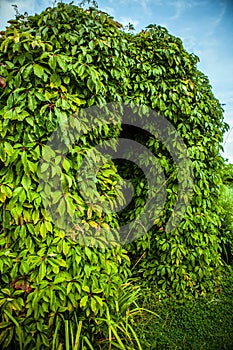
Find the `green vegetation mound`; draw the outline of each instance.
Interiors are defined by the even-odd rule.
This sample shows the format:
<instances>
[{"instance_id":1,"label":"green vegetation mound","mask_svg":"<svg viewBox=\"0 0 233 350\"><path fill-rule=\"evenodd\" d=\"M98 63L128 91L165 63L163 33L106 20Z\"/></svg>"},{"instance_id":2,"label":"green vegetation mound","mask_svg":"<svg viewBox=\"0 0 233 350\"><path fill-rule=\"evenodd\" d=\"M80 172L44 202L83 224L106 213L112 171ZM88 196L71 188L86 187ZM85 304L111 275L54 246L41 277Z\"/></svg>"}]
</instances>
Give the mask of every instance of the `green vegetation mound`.
<instances>
[{"instance_id":1,"label":"green vegetation mound","mask_svg":"<svg viewBox=\"0 0 233 350\"><path fill-rule=\"evenodd\" d=\"M180 40L172 36L163 28L154 25L138 34L127 33L109 16L92 8L88 10L61 3L56 7L47 9L39 15L15 19L0 36L1 54L0 74L5 80L0 95L0 202L1 216L0 287L1 328L0 341L2 349L58 349L104 347L107 339L114 337L113 343L121 344L121 340L111 322L120 322L124 319L133 295L132 287L123 285L131 274L129 256L135 266L133 272L166 293L171 293L182 298L189 294L202 295L211 290L216 282L221 264L221 252L218 234L220 224L218 198L223 160L219 155L220 146L226 126L223 122L222 108L213 95L207 78L196 69L197 57L185 51ZM108 125L90 134L83 126L84 134L73 147L63 164L63 191L70 194L61 199L58 209L60 216L73 215L86 220L85 230L103 231L103 247L94 248L86 246L56 227L43 206L38 170L46 172L51 157L59 163L59 154L48 154L46 143L59 124L81 110L95 105L102 106L109 102L122 102L145 106L141 112L151 108L169 120L177 129L187 146L190 158L193 162L194 182L194 194L185 217L176 229L168 233L164 228L176 201L178 193L178 181L176 169L168 152L158 139L131 127L121 129L120 124ZM147 192L145 176L133 165L110 162L98 172L97 183L101 195L106 197L110 202L121 196L121 177L131 178L136 193L133 205L123 213L104 214L102 208L85 202L77 188L77 176L84 154L93 145L120 135L124 135L142 143L155 154L163 166L166 178L167 200L162 217L156 221L154 227L140 239L128 245L126 250L119 246L105 250L104 245L110 227L115 227L117 222L127 222L134 219L145 203ZM55 192L53 199L55 205L58 200ZM52 183L55 174L50 173Z\"/></svg>"}]
</instances>

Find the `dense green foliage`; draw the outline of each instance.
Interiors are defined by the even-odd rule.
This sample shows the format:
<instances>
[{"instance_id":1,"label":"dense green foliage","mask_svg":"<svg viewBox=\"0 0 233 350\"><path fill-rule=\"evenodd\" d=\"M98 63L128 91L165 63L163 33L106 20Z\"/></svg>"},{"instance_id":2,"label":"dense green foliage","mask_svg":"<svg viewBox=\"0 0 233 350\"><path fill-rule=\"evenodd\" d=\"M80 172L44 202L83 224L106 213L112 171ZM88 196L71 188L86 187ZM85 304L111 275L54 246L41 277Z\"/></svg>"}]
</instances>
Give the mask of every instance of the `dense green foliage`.
<instances>
[{"instance_id":1,"label":"dense green foliage","mask_svg":"<svg viewBox=\"0 0 233 350\"><path fill-rule=\"evenodd\" d=\"M0 342L3 349L68 349L73 346L90 349L105 348L110 340L112 345L125 349L119 334L132 334L125 340L126 348L137 348L135 335L128 319L130 303L136 298L131 284L124 287L130 275L130 256L135 267L133 271L157 288L158 293L172 293L182 299L189 294L202 295L213 288L217 280L221 261L221 250L218 232L221 224L218 198L223 160L219 155L220 145L226 126L223 122L222 108L213 95L207 78L196 69L197 57L186 52L180 40L172 36L164 28L153 26L138 34L125 33L119 24L110 17L92 8L87 11L75 6L60 3L57 7L47 9L41 14L30 17L25 21L20 18L14 21L0 36L1 58L0 74L6 79L6 86L0 93L0 175L1 179L0 190L1 230L0 291L1 324ZM130 128L122 131L119 124L109 125L93 132L85 129L85 120L79 119L85 133L75 144L63 164L62 181L65 195L61 200L55 192L51 199L55 207L59 199L58 215L75 216L86 221L85 231L92 232L93 228L102 241L118 220L132 220L145 202L147 193L145 179L140 169L115 162L109 162L99 171L97 185L101 195L111 201L121 197L121 177L132 178L136 194L133 206L119 217L115 213L106 215L101 207L85 202L79 192L76 179L82 161L82 157L93 144L126 133L129 138L139 140L149 148L161 162L167 179L167 200L163 214L151 231L125 249L118 246L108 250L84 246L55 226L51 218L43 207L39 183L39 163L43 160L41 172L46 172L51 161L60 164L59 154L51 152L46 146L48 138L58 125L70 120L72 115L81 109L95 105L102 106L111 101L131 103L148 107L164 115L176 128L184 140L193 163L194 179L194 194L185 218L175 230L167 233L164 228L176 201L178 192L178 176L172 160L164 146L156 138ZM51 173L50 192L55 174ZM146 114L146 108L141 108L141 115Z\"/></svg>"},{"instance_id":2,"label":"dense green foliage","mask_svg":"<svg viewBox=\"0 0 233 350\"><path fill-rule=\"evenodd\" d=\"M151 231L129 247L133 261L136 265L136 275L140 274L147 284L153 283L161 294L161 290L175 294L180 297L188 295L190 291L196 295L205 295L206 291L213 289L214 277L220 265L219 229L221 225L220 215L221 211L219 200L221 177L221 170L223 166L223 160L219 155L220 146L224 131L228 128L223 122L222 110L218 101L214 98L207 78L196 69L198 58L184 50L181 41L168 33L166 29L150 25L148 30L140 33L131 38L133 48L130 52L131 74L131 86L129 90L130 100L135 103L149 106L165 116L177 129L188 147L189 155L192 161L194 176L194 194L185 218L179 226L171 232L166 232L165 225L172 212L178 194L177 177L173 162L166 149L155 139L146 135L132 133L134 138L144 143L157 156L165 171L167 182L167 201L164 214ZM129 176L133 173L135 183L139 184L143 180L137 170L126 167L125 172ZM138 205L136 200L136 207L141 205L141 198L146 196L146 192L138 187ZM132 219L134 212L130 211L125 219Z\"/></svg>"},{"instance_id":3,"label":"dense green foliage","mask_svg":"<svg viewBox=\"0 0 233 350\"><path fill-rule=\"evenodd\" d=\"M30 18L25 23L16 19L1 36L1 75L5 77L7 86L1 93L0 110L1 119L0 124L1 140L0 147L1 176L0 199L1 217L0 260L1 282L0 302L1 308L1 348L18 349L20 345L28 349L59 348L70 339L65 334L72 332L75 336L81 329L80 345L83 341L82 349L93 344L95 349L108 337L112 327L110 317L117 321L127 311L127 292L122 303L123 286L129 274L129 260L124 249L120 247L111 250L93 249L80 245L64 232L56 228L44 208L41 199L38 176L39 162L41 158L45 161L40 170L45 172L52 156L45 144L50 134L56 129L58 122L66 119L82 107L105 103L108 97L119 99L124 93L118 86L124 88L124 81L115 75L114 65L123 70L124 41L120 36L116 25L107 16L100 16L95 12L89 13L77 7L61 4L56 8L47 10L41 14ZM81 156L88 148L87 144L118 133L107 126L95 135L85 136L73 148L73 152L63 165L63 179L64 192L68 192L71 183L70 195L61 200L58 209L60 215L64 216L64 210L88 219L88 225L108 230L108 225L116 219L110 215L105 217L99 208L91 208L75 190L75 174L81 162ZM99 187L104 189L109 198L119 196L118 182L119 178L113 164L107 164L99 174ZM105 171L110 171L112 176L106 178ZM52 185L55 174L51 174L50 181ZM53 192L53 200L56 205L57 197ZM121 44L121 50L114 50Z\"/></svg>"}]
</instances>

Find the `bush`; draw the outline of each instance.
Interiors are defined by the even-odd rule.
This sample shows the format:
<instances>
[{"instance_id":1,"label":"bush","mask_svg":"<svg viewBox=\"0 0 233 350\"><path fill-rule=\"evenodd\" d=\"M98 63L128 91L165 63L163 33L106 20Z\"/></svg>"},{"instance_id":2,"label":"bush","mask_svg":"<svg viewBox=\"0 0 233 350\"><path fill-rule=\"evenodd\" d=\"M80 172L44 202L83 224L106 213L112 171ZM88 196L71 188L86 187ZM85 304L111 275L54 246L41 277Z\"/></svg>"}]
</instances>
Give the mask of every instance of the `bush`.
<instances>
[{"instance_id":1,"label":"bush","mask_svg":"<svg viewBox=\"0 0 233 350\"><path fill-rule=\"evenodd\" d=\"M1 343L3 349L22 348L32 349L69 348L76 336L83 348L98 348L109 342L116 347L123 346L119 333L133 332L128 323L128 308L134 299L128 298L122 305L122 300L134 290L130 283L127 294L123 287L130 275L130 256L134 265L136 274L159 288L160 293L172 293L182 299L189 294L202 295L212 289L218 279L221 263L218 229L220 225L219 190L223 160L218 153L226 129L220 104L213 94L207 78L195 68L199 58L186 52L180 39L174 37L164 28L154 25L135 35L123 31L121 25L105 14L93 8L86 10L70 4L59 3L56 7L47 9L38 15L13 20L0 37L1 53L0 75L5 78L0 98L0 169L1 249L0 271ZM111 161L103 165L95 179L100 198L114 205L116 199L122 202L122 177L132 179L136 193L133 204L122 214L104 212L104 205L96 200L85 201L80 191L81 166L83 157L97 144L125 134L131 138L144 144L161 162L165 173L167 199L162 217L154 222L152 230L128 247L129 253L119 245L118 222L130 223L145 205L148 187L140 169ZM180 175L168 150L158 137L127 127L122 129L119 119L95 129L87 127L85 109L89 112L92 106L97 105L107 114L107 102L129 103L137 111L141 118L147 120L148 110L153 109L174 125L183 139L193 166L194 180L194 194L183 221L171 232L165 229L167 221L181 212L173 210L180 194L182 204L189 201L184 189L190 178L190 173L185 174L179 195ZM63 150L71 140L67 132L69 126L79 129L81 135L64 157L59 144L54 150L47 144L59 125L60 131L55 141L63 139ZM67 229L58 225L68 222L72 217L85 224L83 231L78 224ZM133 335L125 344L132 349L136 342ZM115 243L111 250L103 250L109 241ZM82 180L84 191L94 194ZM50 214L56 211L57 226ZM96 163L95 154L90 152L91 162ZM62 182L62 193L58 191L58 180ZM169 136L176 146L176 140L171 132ZM88 240L90 247L84 244L83 237ZM40 177L44 175L43 191ZM46 196L48 212L44 207ZM142 165L149 161L144 157ZM117 323L122 325L120 329L116 327Z\"/></svg>"},{"instance_id":2,"label":"bush","mask_svg":"<svg viewBox=\"0 0 233 350\"><path fill-rule=\"evenodd\" d=\"M92 144L119 134L117 125L110 129L107 125L96 133L87 134L78 140L62 164L58 154L47 145L50 136L56 129L59 123L63 123L82 108L97 104L106 104L106 98L119 99L125 84L121 77L107 74L116 65L124 71L124 52L127 48L115 22L105 15L100 16L95 10L89 12L75 6L60 3L57 7L47 9L39 15L31 16L26 22L20 18L11 22L1 36L1 75L5 78L6 86L1 92L0 109L0 169L1 185L0 189L1 229L0 243L1 247L0 272L0 306L1 310L0 323L1 332L0 341L1 349L58 349L74 347L75 340L82 349L104 348L110 334L114 334L115 343L121 342L115 325L123 321L129 306L127 302L127 294L132 297L134 288L129 284L127 293L123 286L129 276L129 259L125 250L118 245L108 251L101 247L85 246L75 238L82 236L78 227L69 232L57 227L43 205L40 176L47 171L48 179L43 191L50 194L51 205L57 208L58 217L64 222L70 216L82 220L86 218L85 229L92 234L94 229L97 237L101 234L102 246L105 247L104 237L108 236L109 226L116 221L114 214L104 215L100 207L86 203L78 191L76 175L81 162L80 155L85 154ZM112 200L119 196L119 184L120 178L113 163L109 162L98 174L98 185L104 195ZM62 180L64 195L56 191L56 169L62 169ZM55 172L48 173L52 162ZM126 300L120 309L122 294ZM122 47L117 52L114 47ZM111 172L107 177L105 171ZM127 341L132 344L131 337Z\"/></svg>"},{"instance_id":3,"label":"bush","mask_svg":"<svg viewBox=\"0 0 233 350\"><path fill-rule=\"evenodd\" d=\"M218 101L213 95L208 79L197 68L198 57L187 52L183 47L181 40L169 34L166 29L155 25L150 25L148 29L132 37L131 41L134 48L131 52L130 57L132 61L131 75L132 87L129 91L130 101L151 107L164 116L175 126L187 146L189 156L192 162L194 181L194 192L185 216L179 225L169 232L166 227L168 219L175 216L179 210L173 210L178 196L180 183L175 165L167 149L155 137L139 132L135 135L135 130L128 130L127 135L143 143L161 161L166 177L166 189L167 199L163 213L149 232L128 247L134 266L134 272L136 276L141 276L141 280L149 286L153 285L160 295L171 294L177 298L185 298L192 294L204 296L207 291L213 290L215 281L218 279L221 262L220 251L219 229L221 224L220 187L222 171L224 164L223 159L219 156L220 144L223 139L223 134L227 127L223 120L222 109ZM136 195L134 207L125 214L125 220L130 220L135 217L137 212L134 208L142 208L142 198L146 201L147 189L145 181L139 169L125 166L125 174L130 178L133 173ZM184 203L186 193L182 193ZM142 182L144 187L140 188Z\"/></svg>"}]
</instances>

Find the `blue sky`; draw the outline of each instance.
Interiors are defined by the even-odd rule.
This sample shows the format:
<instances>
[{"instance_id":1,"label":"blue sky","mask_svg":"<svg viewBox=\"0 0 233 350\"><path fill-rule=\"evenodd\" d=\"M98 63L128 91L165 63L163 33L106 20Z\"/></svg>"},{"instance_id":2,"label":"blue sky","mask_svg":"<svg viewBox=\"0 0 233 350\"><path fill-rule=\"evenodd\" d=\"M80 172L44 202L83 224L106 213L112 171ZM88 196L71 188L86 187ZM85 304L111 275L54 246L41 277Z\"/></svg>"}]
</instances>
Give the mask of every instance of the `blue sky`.
<instances>
[{"instance_id":1,"label":"blue sky","mask_svg":"<svg viewBox=\"0 0 233 350\"><path fill-rule=\"evenodd\" d=\"M201 59L198 67L204 74L208 76L214 93L221 103L226 104L224 114L225 120L232 128L231 132L226 133L224 143L224 152L223 156L233 163L233 0L116 0L97 0L100 9L108 13L121 23L125 25L129 23L134 24L136 31L139 31L149 24L158 24L167 28L170 33L181 38L187 51L194 53ZM0 0L0 10L1 16L0 29L4 29L7 24L7 20L13 18L15 14L11 4L17 4L20 12L26 11L30 14L39 13L47 7L53 5L53 0ZM82 0L76 0L73 4L78 4ZM71 2L65 0L62 2Z\"/></svg>"}]
</instances>

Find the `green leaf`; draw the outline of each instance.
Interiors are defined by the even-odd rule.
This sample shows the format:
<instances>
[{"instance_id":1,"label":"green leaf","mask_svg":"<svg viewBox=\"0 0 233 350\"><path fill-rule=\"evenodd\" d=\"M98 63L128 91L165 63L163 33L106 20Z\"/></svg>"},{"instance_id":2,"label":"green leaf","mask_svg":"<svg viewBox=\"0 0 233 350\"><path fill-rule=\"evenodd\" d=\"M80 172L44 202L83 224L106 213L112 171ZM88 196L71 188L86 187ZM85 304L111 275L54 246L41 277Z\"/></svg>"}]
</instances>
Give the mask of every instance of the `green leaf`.
<instances>
[{"instance_id":1,"label":"green leaf","mask_svg":"<svg viewBox=\"0 0 233 350\"><path fill-rule=\"evenodd\" d=\"M91 78L90 77L87 81L87 86L90 91L93 92L95 88L95 84Z\"/></svg>"},{"instance_id":2,"label":"green leaf","mask_svg":"<svg viewBox=\"0 0 233 350\"><path fill-rule=\"evenodd\" d=\"M51 70L55 71L57 63L57 56L53 55L49 58L48 64L49 62L49 66L53 69Z\"/></svg>"},{"instance_id":3,"label":"green leaf","mask_svg":"<svg viewBox=\"0 0 233 350\"><path fill-rule=\"evenodd\" d=\"M29 176L25 175L24 174L21 182L21 183L25 190L28 192L30 188L31 184L31 178Z\"/></svg>"},{"instance_id":4,"label":"green leaf","mask_svg":"<svg viewBox=\"0 0 233 350\"><path fill-rule=\"evenodd\" d=\"M43 280L46 274L46 265L44 261L42 261L42 262L39 269L39 273L38 275L39 281Z\"/></svg>"},{"instance_id":5,"label":"green leaf","mask_svg":"<svg viewBox=\"0 0 233 350\"><path fill-rule=\"evenodd\" d=\"M43 145L42 151L42 155L43 159L47 161L48 162L49 162L55 157L55 153L53 149L50 147L46 145Z\"/></svg>"},{"instance_id":6,"label":"green leaf","mask_svg":"<svg viewBox=\"0 0 233 350\"><path fill-rule=\"evenodd\" d=\"M47 230L45 222L42 222L40 226L40 233L43 239L45 239L47 234Z\"/></svg>"},{"instance_id":7,"label":"green leaf","mask_svg":"<svg viewBox=\"0 0 233 350\"><path fill-rule=\"evenodd\" d=\"M103 305L103 301L100 297L95 295L94 297L97 302L100 306L101 308Z\"/></svg>"},{"instance_id":8,"label":"green leaf","mask_svg":"<svg viewBox=\"0 0 233 350\"><path fill-rule=\"evenodd\" d=\"M50 87L52 88L56 88L60 87L61 84L61 80L59 75L55 73L53 73L50 77Z\"/></svg>"},{"instance_id":9,"label":"green leaf","mask_svg":"<svg viewBox=\"0 0 233 350\"><path fill-rule=\"evenodd\" d=\"M82 288L82 290L88 293L90 293L90 289L88 285L83 285Z\"/></svg>"},{"instance_id":10,"label":"green leaf","mask_svg":"<svg viewBox=\"0 0 233 350\"><path fill-rule=\"evenodd\" d=\"M33 69L33 65L31 64L30 64L24 69L23 70L23 78L26 79L27 79L30 74L31 73Z\"/></svg>"},{"instance_id":11,"label":"green leaf","mask_svg":"<svg viewBox=\"0 0 233 350\"><path fill-rule=\"evenodd\" d=\"M62 55L58 55L57 58L58 65L59 65L62 70L62 71L66 72L67 70L67 65L66 61L63 57Z\"/></svg>"},{"instance_id":12,"label":"green leaf","mask_svg":"<svg viewBox=\"0 0 233 350\"><path fill-rule=\"evenodd\" d=\"M41 65L37 64L34 64L33 67L34 74L40 78L42 78L42 77L44 74L44 69Z\"/></svg>"},{"instance_id":13,"label":"green leaf","mask_svg":"<svg viewBox=\"0 0 233 350\"><path fill-rule=\"evenodd\" d=\"M35 96L34 96L29 93L28 96L28 107L31 111L35 111L36 107L37 107L37 103L35 99Z\"/></svg>"},{"instance_id":14,"label":"green leaf","mask_svg":"<svg viewBox=\"0 0 233 350\"><path fill-rule=\"evenodd\" d=\"M89 48L92 50L94 50L95 46L94 42L92 39L89 43Z\"/></svg>"},{"instance_id":15,"label":"green leaf","mask_svg":"<svg viewBox=\"0 0 233 350\"><path fill-rule=\"evenodd\" d=\"M82 297L80 301L80 306L81 308L85 308L88 301L88 296L87 295L83 297Z\"/></svg>"},{"instance_id":16,"label":"green leaf","mask_svg":"<svg viewBox=\"0 0 233 350\"><path fill-rule=\"evenodd\" d=\"M67 255L69 252L69 246L65 240L63 242L63 251L64 255Z\"/></svg>"},{"instance_id":17,"label":"green leaf","mask_svg":"<svg viewBox=\"0 0 233 350\"><path fill-rule=\"evenodd\" d=\"M8 155L11 156L14 152L14 150L12 146L7 142L5 142L4 145L5 150Z\"/></svg>"},{"instance_id":18,"label":"green leaf","mask_svg":"<svg viewBox=\"0 0 233 350\"><path fill-rule=\"evenodd\" d=\"M91 309L96 315L97 311L96 300L92 297L91 300Z\"/></svg>"},{"instance_id":19,"label":"green leaf","mask_svg":"<svg viewBox=\"0 0 233 350\"><path fill-rule=\"evenodd\" d=\"M65 282L65 278L63 277L59 277L59 275L57 275L54 280L55 285L56 284L60 284Z\"/></svg>"}]
</instances>

